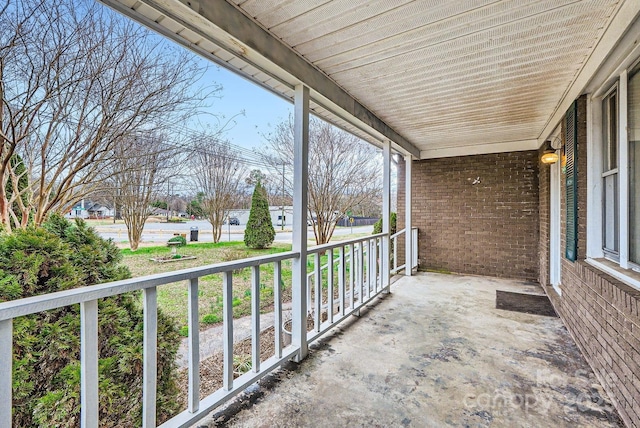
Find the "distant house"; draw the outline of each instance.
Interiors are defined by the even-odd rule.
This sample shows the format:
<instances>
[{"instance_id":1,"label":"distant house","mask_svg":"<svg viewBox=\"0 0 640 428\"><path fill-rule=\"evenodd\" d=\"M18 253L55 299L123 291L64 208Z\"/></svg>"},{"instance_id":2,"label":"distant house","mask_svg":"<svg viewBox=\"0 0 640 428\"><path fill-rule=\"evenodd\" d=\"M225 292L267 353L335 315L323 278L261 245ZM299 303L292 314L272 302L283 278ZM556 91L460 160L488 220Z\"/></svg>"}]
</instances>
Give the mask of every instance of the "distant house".
<instances>
[{"instance_id":1,"label":"distant house","mask_svg":"<svg viewBox=\"0 0 640 428\"><path fill-rule=\"evenodd\" d=\"M106 205L90 201L83 200L74 206L65 216L67 218L97 219L111 217L115 214L113 208L106 206Z\"/></svg>"}]
</instances>

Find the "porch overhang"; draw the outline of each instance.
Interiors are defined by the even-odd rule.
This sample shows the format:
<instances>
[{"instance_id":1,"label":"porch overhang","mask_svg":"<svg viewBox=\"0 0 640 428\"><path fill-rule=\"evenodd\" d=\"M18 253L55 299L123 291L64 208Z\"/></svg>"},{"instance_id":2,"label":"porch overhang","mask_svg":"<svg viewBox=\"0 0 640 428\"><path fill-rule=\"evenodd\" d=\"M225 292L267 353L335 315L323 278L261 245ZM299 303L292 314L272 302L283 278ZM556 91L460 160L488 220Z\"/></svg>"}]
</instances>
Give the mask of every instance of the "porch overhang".
<instances>
[{"instance_id":1,"label":"porch overhang","mask_svg":"<svg viewBox=\"0 0 640 428\"><path fill-rule=\"evenodd\" d=\"M394 150L418 159L537 149L549 136L572 101L584 91L593 75L638 17L640 5L637 1L600 0L531 2L518 0L506 3L490 1L424 3L407 1L291 2L285 1L265 2L248 0L100 0L112 7L200 54L285 98L293 100L295 86L301 84L310 87L312 112L380 147L386 139L392 141Z\"/></svg>"},{"instance_id":2,"label":"porch overhang","mask_svg":"<svg viewBox=\"0 0 640 428\"><path fill-rule=\"evenodd\" d=\"M293 101L296 85L302 84L310 88L311 103L310 108L315 114L381 148L387 140L391 141L395 150L401 153L419 157L419 149L387 124L326 75L233 6L223 0L206 1L146 0L142 2L135 0L100 0L105 4L199 54L286 99Z\"/></svg>"}]
</instances>

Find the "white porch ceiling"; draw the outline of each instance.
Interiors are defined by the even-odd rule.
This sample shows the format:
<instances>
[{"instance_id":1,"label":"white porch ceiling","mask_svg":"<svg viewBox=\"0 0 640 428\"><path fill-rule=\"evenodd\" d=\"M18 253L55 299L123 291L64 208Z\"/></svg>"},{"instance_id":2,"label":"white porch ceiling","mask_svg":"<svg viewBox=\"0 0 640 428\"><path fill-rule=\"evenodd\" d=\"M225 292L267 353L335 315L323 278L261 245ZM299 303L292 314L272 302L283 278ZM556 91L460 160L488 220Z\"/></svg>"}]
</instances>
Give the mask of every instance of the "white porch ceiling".
<instances>
[{"instance_id":1,"label":"white porch ceiling","mask_svg":"<svg viewBox=\"0 0 640 428\"><path fill-rule=\"evenodd\" d=\"M373 142L391 138L400 149L429 157L534 149L539 146L573 97L577 96L587 82L584 74L605 59L610 48L635 18L640 8L637 0L533 0L429 0L226 0L102 0L107 3L209 57L288 98L293 96L292 86L299 82L307 84L312 88L312 108L316 113ZM306 68L296 65L302 59Z\"/></svg>"}]
</instances>

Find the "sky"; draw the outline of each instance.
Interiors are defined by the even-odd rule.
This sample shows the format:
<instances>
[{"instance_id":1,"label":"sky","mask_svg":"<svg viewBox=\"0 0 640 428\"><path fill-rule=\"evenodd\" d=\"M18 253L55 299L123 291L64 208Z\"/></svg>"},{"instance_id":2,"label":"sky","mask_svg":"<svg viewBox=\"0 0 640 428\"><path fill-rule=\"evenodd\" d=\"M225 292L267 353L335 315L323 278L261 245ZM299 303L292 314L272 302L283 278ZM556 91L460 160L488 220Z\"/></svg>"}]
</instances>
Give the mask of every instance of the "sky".
<instances>
[{"instance_id":1,"label":"sky","mask_svg":"<svg viewBox=\"0 0 640 428\"><path fill-rule=\"evenodd\" d=\"M276 124L288 119L294 105L271 93L259 86L234 73L216 65L212 64L199 82L204 86L215 84L221 85L220 98L213 99L206 111L216 116L223 123L232 118L234 119L222 137L229 140L232 144L246 148L255 148L263 146L265 142L261 135L269 133ZM207 64L207 60L201 58L202 64ZM199 120L209 120L205 115Z\"/></svg>"}]
</instances>

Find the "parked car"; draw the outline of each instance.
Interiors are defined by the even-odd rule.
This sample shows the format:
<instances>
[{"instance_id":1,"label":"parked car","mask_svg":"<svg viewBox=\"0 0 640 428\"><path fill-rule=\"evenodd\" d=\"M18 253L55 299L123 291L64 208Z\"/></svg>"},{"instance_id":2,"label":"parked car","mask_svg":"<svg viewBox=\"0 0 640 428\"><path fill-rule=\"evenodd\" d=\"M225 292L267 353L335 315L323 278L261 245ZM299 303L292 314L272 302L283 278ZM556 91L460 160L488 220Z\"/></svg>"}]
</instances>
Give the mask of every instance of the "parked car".
<instances>
[{"instance_id":1,"label":"parked car","mask_svg":"<svg viewBox=\"0 0 640 428\"><path fill-rule=\"evenodd\" d=\"M232 225L240 225L240 222L238 218L236 217L230 217L229 220L229 224ZM223 225L225 225L227 224L227 220L226 219L223 221Z\"/></svg>"}]
</instances>

